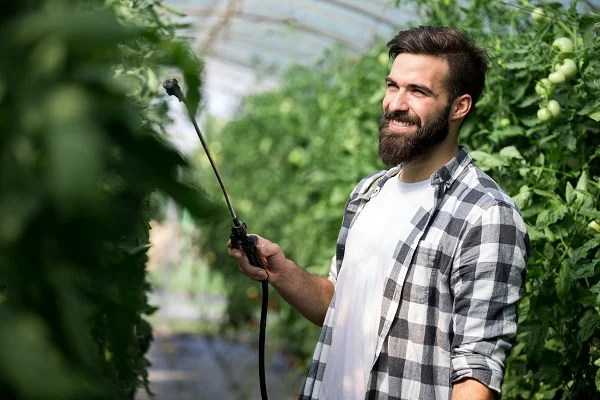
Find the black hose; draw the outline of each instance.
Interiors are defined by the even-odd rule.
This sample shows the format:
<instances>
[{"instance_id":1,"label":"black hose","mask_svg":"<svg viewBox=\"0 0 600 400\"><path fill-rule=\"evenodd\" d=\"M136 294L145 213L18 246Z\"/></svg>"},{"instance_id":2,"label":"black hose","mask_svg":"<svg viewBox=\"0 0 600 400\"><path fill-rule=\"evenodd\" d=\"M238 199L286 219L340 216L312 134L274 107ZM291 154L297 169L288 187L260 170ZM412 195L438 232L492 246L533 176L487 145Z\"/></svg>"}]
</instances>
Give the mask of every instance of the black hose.
<instances>
[{"instance_id":1,"label":"black hose","mask_svg":"<svg viewBox=\"0 0 600 400\"><path fill-rule=\"evenodd\" d=\"M268 400L267 393L265 373L265 345L266 329L266 325L268 302L268 284L267 280L261 281L262 291L262 299L261 314L259 338L259 376L261 396L261 400Z\"/></svg>"}]
</instances>

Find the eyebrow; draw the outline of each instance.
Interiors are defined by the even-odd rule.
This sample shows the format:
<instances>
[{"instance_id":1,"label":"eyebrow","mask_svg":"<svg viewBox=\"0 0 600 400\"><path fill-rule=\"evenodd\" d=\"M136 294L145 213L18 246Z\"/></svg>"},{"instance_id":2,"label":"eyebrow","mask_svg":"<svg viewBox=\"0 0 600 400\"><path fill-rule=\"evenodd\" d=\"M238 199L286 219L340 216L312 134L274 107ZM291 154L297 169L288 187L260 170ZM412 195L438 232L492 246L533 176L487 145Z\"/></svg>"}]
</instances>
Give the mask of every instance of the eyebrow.
<instances>
[{"instance_id":1,"label":"eyebrow","mask_svg":"<svg viewBox=\"0 0 600 400\"><path fill-rule=\"evenodd\" d=\"M409 89L418 89L430 96L434 96L438 94L437 93L431 89L426 86L412 83L407 85ZM394 80L389 77L385 78L386 83L388 83L393 84L397 86L397 84Z\"/></svg>"}]
</instances>

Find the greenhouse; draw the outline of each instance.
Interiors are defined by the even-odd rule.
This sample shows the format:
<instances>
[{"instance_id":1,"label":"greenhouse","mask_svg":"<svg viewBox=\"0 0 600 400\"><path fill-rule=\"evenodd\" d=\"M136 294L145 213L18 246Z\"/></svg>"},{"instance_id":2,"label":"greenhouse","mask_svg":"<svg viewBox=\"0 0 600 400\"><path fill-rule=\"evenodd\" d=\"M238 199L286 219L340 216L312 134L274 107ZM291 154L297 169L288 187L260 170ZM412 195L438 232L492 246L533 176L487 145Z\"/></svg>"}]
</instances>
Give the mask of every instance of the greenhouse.
<instances>
[{"instance_id":1,"label":"greenhouse","mask_svg":"<svg viewBox=\"0 0 600 400\"><path fill-rule=\"evenodd\" d=\"M0 400L288 399L493 399L600 399L600 4L593 0L551 2L520 0L35 0L6 4L0 31L0 112L3 127L0 150Z\"/></svg>"}]
</instances>

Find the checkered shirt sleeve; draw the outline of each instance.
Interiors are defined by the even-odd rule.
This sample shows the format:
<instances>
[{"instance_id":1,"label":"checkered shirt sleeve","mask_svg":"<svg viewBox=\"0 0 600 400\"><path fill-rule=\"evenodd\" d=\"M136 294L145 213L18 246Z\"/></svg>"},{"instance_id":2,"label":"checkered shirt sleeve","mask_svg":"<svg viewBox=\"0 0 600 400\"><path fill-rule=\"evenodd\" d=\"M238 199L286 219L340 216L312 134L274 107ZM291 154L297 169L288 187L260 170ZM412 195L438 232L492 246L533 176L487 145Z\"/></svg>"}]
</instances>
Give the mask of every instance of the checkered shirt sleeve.
<instances>
[{"instance_id":1,"label":"checkered shirt sleeve","mask_svg":"<svg viewBox=\"0 0 600 400\"><path fill-rule=\"evenodd\" d=\"M458 254L454 259L450 283L454 299L452 310L453 317L452 364L452 383L468 377L476 379L497 392L501 392L505 358L514 344L517 326L517 302L522 297L525 272L527 241L524 225L515 207L511 204L501 202L486 209L468 229L464 237L460 242Z\"/></svg>"}]
</instances>

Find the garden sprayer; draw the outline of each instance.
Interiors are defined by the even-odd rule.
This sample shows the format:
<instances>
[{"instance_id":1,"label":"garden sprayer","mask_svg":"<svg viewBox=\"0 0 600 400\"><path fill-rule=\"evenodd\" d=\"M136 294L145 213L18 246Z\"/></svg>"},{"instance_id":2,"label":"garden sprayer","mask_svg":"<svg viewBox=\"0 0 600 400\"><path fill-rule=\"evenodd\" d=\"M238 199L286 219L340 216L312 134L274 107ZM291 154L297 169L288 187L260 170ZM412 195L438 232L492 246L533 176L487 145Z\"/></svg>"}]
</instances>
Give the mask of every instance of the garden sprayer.
<instances>
[{"instance_id":1,"label":"garden sprayer","mask_svg":"<svg viewBox=\"0 0 600 400\"><path fill-rule=\"evenodd\" d=\"M188 109L188 114L191 120L205 152L209 160L224 195L228 209L233 221L230 236L232 246L236 248L241 248L252 265L266 270L256 252L257 237L253 235L247 235L247 226L237 218L233 208L228 194L219 172L211 155L206 142L193 115L189 113L186 100L176 79L170 79L165 81L163 85L168 95L172 95L178 98L180 102L184 103ZM261 396L262 400L267 400L267 396L265 374L264 355L266 323L268 299L268 283L267 279L261 281L262 291L262 297L261 316L259 338L259 375Z\"/></svg>"}]
</instances>

